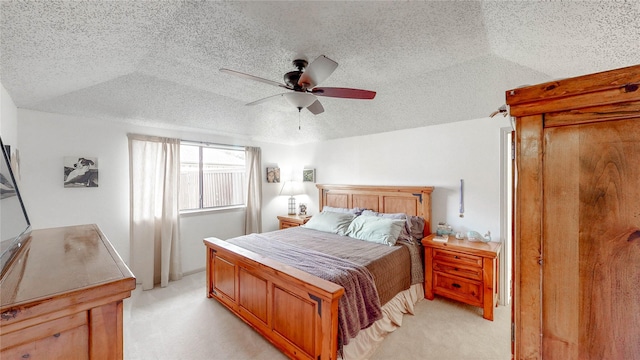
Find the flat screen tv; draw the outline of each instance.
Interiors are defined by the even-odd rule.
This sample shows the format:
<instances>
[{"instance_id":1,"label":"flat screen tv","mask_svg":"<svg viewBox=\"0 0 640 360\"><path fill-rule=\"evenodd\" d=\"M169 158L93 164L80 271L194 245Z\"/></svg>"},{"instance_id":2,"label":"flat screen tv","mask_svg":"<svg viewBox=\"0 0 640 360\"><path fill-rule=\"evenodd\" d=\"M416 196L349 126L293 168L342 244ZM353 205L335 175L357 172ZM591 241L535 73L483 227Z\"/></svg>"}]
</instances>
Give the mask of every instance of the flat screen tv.
<instances>
[{"instance_id":1,"label":"flat screen tv","mask_svg":"<svg viewBox=\"0 0 640 360\"><path fill-rule=\"evenodd\" d=\"M25 245L29 238L31 230L31 225L24 206L15 176L12 170L10 153L0 138L0 142L2 154L2 159L0 163L0 257L1 263L0 282L14 259L18 254L20 249Z\"/></svg>"}]
</instances>

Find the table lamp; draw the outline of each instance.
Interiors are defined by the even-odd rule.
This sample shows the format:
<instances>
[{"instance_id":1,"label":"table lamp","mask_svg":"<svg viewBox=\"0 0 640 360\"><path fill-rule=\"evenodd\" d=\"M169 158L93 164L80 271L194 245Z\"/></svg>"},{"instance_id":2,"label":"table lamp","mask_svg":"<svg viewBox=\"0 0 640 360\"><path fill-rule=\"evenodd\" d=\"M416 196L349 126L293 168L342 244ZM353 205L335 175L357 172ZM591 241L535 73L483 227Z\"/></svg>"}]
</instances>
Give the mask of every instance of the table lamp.
<instances>
[{"instance_id":1,"label":"table lamp","mask_svg":"<svg viewBox=\"0 0 640 360\"><path fill-rule=\"evenodd\" d=\"M285 181L279 195L289 195L288 204L288 215L296 215L296 201L294 195L298 195L302 192L298 182L294 181Z\"/></svg>"}]
</instances>

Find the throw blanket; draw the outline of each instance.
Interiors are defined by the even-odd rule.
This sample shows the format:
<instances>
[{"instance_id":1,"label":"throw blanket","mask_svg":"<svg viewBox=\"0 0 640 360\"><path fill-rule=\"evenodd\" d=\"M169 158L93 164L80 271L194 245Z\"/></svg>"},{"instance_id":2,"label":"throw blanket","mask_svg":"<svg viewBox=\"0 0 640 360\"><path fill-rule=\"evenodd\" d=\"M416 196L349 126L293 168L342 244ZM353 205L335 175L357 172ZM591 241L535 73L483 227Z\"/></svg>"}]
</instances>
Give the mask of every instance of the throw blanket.
<instances>
[{"instance_id":1,"label":"throw blanket","mask_svg":"<svg viewBox=\"0 0 640 360\"><path fill-rule=\"evenodd\" d=\"M422 264L423 260L422 258L424 254L423 249L419 241L413 243L402 239L398 239L396 243L398 245L403 245L409 250L411 259L411 284L424 283L424 272Z\"/></svg>"},{"instance_id":2,"label":"throw blanket","mask_svg":"<svg viewBox=\"0 0 640 360\"><path fill-rule=\"evenodd\" d=\"M335 283L343 287L345 291L339 302L338 321L339 345L346 345L360 330L368 327L382 317L381 306L377 291L371 273L364 267L343 259L286 243L258 234L252 234L228 240L228 242L254 252L260 254L318 277Z\"/></svg>"}]
</instances>

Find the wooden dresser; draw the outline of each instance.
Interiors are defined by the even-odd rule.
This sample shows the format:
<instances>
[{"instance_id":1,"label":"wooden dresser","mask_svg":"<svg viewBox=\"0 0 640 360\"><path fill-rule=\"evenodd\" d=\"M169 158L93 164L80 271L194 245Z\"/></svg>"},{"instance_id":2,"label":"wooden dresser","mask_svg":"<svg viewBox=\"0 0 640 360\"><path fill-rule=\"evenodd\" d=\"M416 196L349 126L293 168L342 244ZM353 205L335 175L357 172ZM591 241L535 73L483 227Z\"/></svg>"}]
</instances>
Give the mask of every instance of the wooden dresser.
<instances>
[{"instance_id":1,"label":"wooden dresser","mask_svg":"<svg viewBox=\"0 0 640 360\"><path fill-rule=\"evenodd\" d=\"M295 227L300 226L308 222L311 217L310 215L283 215L281 216L277 216L279 221L279 229L285 229L291 227Z\"/></svg>"},{"instance_id":2,"label":"wooden dresser","mask_svg":"<svg viewBox=\"0 0 640 360\"><path fill-rule=\"evenodd\" d=\"M135 286L134 276L96 225L82 225L31 231L31 237L17 256L0 285L1 313L0 324L0 359L123 359L123 299L129 297Z\"/></svg>"},{"instance_id":3,"label":"wooden dresser","mask_svg":"<svg viewBox=\"0 0 640 360\"><path fill-rule=\"evenodd\" d=\"M514 359L640 359L640 65L629 67L506 91L506 96L516 127L516 180L514 230Z\"/></svg>"},{"instance_id":4,"label":"wooden dresser","mask_svg":"<svg viewBox=\"0 0 640 360\"><path fill-rule=\"evenodd\" d=\"M448 242L442 242L432 241L436 234L431 234L422 240L425 253L425 298L433 300L436 294L455 300L483 308L483 318L493 320L493 311L498 302L499 258L501 244L496 242L472 242L465 240L459 240L450 235Z\"/></svg>"}]
</instances>

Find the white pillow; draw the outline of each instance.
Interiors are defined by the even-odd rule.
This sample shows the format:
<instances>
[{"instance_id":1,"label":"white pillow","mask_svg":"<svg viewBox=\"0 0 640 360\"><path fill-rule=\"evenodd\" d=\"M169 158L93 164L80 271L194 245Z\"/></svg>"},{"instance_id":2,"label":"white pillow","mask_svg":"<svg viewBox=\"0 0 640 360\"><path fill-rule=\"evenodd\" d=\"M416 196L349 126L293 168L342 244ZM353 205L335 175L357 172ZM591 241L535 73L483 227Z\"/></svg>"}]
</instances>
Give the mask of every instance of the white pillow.
<instances>
[{"instance_id":1,"label":"white pillow","mask_svg":"<svg viewBox=\"0 0 640 360\"><path fill-rule=\"evenodd\" d=\"M404 226L406 220L402 220L373 216L359 216L353 220L349 226L346 234L350 237L371 242L389 245L391 246L395 244Z\"/></svg>"},{"instance_id":2,"label":"white pillow","mask_svg":"<svg viewBox=\"0 0 640 360\"><path fill-rule=\"evenodd\" d=\"M312 216L311 218L303 227L320 231L333 233L341 235L345 235L350 224L355 217L355 214L332 212L327 212L322 212Z\"/></svg>"}]
</instances>

